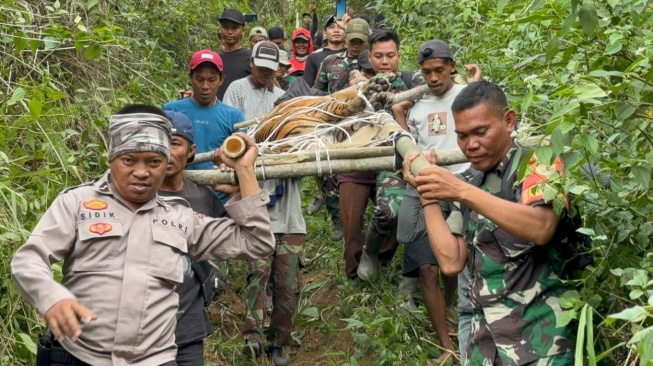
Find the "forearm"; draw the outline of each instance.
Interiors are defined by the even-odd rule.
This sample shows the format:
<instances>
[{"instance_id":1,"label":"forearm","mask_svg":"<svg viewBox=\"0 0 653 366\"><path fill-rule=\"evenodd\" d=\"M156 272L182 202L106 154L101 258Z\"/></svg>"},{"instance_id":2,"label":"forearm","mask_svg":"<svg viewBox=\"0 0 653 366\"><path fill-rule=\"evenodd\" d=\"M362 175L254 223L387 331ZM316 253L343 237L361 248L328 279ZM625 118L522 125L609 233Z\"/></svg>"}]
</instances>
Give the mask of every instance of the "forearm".
<instances>
[{"instance_id":1,"label":"forearm","mask_svg":"<svg viewBox=\"0 0 653 366\"><path fill-rule=\"evenodd\" d=\"M558 218L555 214L550 206L530 206L506 200L495 196L476 187L469 186L464 192L460 201L474 211L482 215L510 234L524 240L539 245L547 244L554 234L558 222Z\"/></svg>"},{"instance_id":2,"label":"forearm","mask_svg":"<svg viewBox=\"0 0 653 366\"><path fill-rule=\"evenodd\" d=\"M462 237L453 234L445 220L440 207L438 203L425 206L424 211L427 231L431 247L444 274L449 275L455 275L462 271L467 261L467 246Z\"/></svg>"},{"instance_id":3,"label":"forearm","mask_svg":"<svg viewBox=\"0 0 653 366\"><path fill-rule=\"evenodd\" d=\"M40 245L28 242L16 252L11 262L11 266L12 276L17 287L25 299L43 316L51 306L60 301L66 299L75 299L75 297L69 290L59 283L54 280L49 265L43 261L43 257L49 257L39 250Z\"/></svg>"},{"instance_id":4,"label":"forearm","mask_svg":"<svg viewBox=\"0 0 653 366\"><path fill-rule=\"evenodd\" d=\"M239 184L240 192L243 199L251 196L259 191L260 189L259 185L256 179L256 174L253 166L249 167L236 168L235 171L237 175Z\"/></svg>"}]
</instances>

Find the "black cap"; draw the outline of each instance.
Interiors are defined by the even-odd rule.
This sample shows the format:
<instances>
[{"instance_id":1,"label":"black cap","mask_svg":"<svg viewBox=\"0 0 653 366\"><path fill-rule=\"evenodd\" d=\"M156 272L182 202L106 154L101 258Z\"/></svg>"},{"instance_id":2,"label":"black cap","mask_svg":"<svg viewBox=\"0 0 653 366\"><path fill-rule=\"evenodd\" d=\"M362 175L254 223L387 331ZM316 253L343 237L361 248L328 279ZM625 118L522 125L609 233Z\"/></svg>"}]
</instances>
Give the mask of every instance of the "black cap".
<instances>
[{"instance_id":1,"label":"black cap","mask_svg":"<svg viewBox=\"0 0 653 366\"><path fill-rule=\"evenodd\" d=\"M325 30L331 23L336 21L337 20L335 15L329 15L325 18L324 25Z\"/></svg>"},{"instance_id":2,"label":"black cap","mask_svg":"<svg viewBox=\"0 0 653 366\"><path fill-rule=\"evenodd\" d=\"M231 21L241 25L245 25L246 21L243 13L235 9L226 9L222 14L219 19L220 22L225 21Z\"/></svg>"},{"instance_id":3,"label":"black cap","mask_svg":"<svg viewBox=\"0 0 653 366\"><path fill-rule=\"evenodd\" d=\"M285 37L283 29L280 27L273 27L268 30L268 39L272 40L273 39L285 39Z\"/></svg>"},{"instance_id":4,"label":"black cap","mask_svg":"<svg viewBox=\"0 0 653 366\"><path fill-rule=\"evenodd\" d=\"M358 63L362 69L373 69L373 68L369 60L369 49L365 49L359 56L357 60Z\"/></svg>"}]
</instances>

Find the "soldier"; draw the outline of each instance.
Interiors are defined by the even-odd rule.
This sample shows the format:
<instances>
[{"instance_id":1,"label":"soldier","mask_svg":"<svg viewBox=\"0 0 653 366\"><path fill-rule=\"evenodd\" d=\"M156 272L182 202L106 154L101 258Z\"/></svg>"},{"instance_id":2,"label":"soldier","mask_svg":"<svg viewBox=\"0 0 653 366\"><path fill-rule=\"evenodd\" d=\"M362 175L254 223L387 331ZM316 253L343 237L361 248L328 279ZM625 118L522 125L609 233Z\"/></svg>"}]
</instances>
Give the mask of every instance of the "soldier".
<instances>
[{"instance_id":1,"label":"soldier","mask_svg":"<svg viewBox=\"0 0 653 366\"><path fill-rule=\"evenodd\" d=\"M39 365L175 365L176 346L174 341L175 319L178 301L173 289L183 281L183 258L186 254L194 260L249 259L267 256L275 247L265 204L270 200L260 189L256 181L254 163L258 150L252 139L241 134L248 146L245 155L235 161L217 152L213 162L233 167L238 175L241 196L235 196L225 206L232 219L199 217L183 202L165 199L157 195L164 178L170 154L171 123L162 111L150 106L146 106L139 111L111 116L110 123L109 171L97 181L65 191L58 196L42 217L27 241L14 255L11 265L13 277L22 295L43 315L53 335L41 338ZM60 284L52 278L51 265L63 260L63 279Z\"/></svg>"},{"instance_id":2,"label":"soldier","mask_svg":"<svg viewBox=\"0 0 653 366\"><path fill-rule=\"evenodd\" d=\"M435 166L426 167L414 178L410 172L410 164L418 154L409 155L404 161L404 174L408 182L417 187L424 212L430 244L445 275L459 274L468 265L471 275L469 293L473 310L472 330L467 348L467 365L572 365L574 356L576 328L571 322L566 324L561 318L560 296L567 289L561 278L561 262L551 243L559 238L558 231L562 229L551 202L544 198L544 186L563 174L561 161L557 159L553 165L538 161L536 156L531 156L523 181L518 178L516 171L526 156L511 137L517 118L515 111L508 109L506 96L499 86L485 81L478 81L470 84L458 94L451 107L453 114L458 144L474 169L479 171L468 183L455 177L449 170ZM458 203L445 221L439 200ZM567 204L567 196L556 197Z\"/></svg>"}]
</instances>

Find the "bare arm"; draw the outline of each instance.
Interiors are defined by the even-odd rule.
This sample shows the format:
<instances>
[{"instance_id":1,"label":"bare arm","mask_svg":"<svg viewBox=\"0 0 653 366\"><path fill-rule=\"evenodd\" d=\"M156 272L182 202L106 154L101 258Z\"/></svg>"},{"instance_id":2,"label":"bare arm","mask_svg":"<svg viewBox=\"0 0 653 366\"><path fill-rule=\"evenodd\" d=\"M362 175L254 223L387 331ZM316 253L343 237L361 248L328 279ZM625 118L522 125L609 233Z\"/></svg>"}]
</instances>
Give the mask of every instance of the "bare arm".
<instances>
[{"instance_id":1,"label":"bare arm","mask_svg":"<svg viewBox=\"0 0 653 366\"><path fill-rule=\"evenodd\" d=\"M452 173L445 169L435 166L424 168L415 179L418 191L424 199L433 200L456 201L466 205L472 210L484 216L509 233L517 237L538 245L546 244L551 238L555 232L558 219L550 206L530 206L505 200L457 179Z\"/></svg>"},{"instance_id":2,"label":"bare arm","mask_svg":"<svg viewBox=\"0 0 653 366\"><path fill-rule=\"evenodd\" d=\"M449 226L445 220L441 209L438 203L433 203L424 207L424 212L427 230L431 248L437 259L444 274L449 276L458 274L463 270L467 260L467 244L462 236L452 233Z\"/></svg>"},{"instance_id":3,"label":"bare arm","mask_svg":"<svg viewBox=\"0 0 653 366\"><path fill-rule=\"evenodd\" d=\"M407 113L410 108L415 104L411 101L404 101L399 103L392 105L391 109L395 120L404 130L410 132L409 127L407 123Z\"/></svg>"}]
</instances>

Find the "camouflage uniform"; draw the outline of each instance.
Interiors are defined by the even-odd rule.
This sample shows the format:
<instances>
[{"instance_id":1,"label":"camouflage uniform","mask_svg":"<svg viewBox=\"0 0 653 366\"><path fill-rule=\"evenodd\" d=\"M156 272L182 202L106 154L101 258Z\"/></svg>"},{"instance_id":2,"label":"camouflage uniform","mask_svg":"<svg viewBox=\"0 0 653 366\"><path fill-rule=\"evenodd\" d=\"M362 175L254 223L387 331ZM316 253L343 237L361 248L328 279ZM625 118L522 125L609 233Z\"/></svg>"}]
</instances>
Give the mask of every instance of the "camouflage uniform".
<instances>
[{"instance_id":1,"label":"camouflage uniform","mask_svg":"<svg viewBox=\"0 0 653 366\"><path fill-rule=\"evenodd\" d=\"M470 244L469 265L471 269L470 288L470 298L473 309L472 329L467 351L467 365L572 365L576 331L574 324L561 325L560 295L567 289L560 278L561 264L553 259L551 244L541 246L524 242L498 227L494 223L462 206L462 214L467 230L464 238ZM521 158L514 159L517 149L512 149L495 170L478 174L470 183L497 196L527 205L534 206L545 204L542 191L535 188L538 183L547 179L547 175L554 171L547 166L538 165L535 158L530 161L529 169L519 192L514 192L513 187L516 180L516 173L510 174L513 162L519 165ZM562 171L562 164L557 161L555 171Z\"/></svg>"},{"instance_id":2,"label":"camouflage uniform","mask_svg":"<svg viewBox=\"0 0 653 366\"><path fill-rule=\"evenodd\" d=\"M351 58L347 56L347 50L336 54L330 55L325 58L320 66L314 85L315 88L329 93L329 95L350 85L346 83L339 87L339 80L343 79L348 81L348 73L357 68L358 61L357 58Z\"/></svg>"},{"instance_id":3,"label":"camouflage uniform","mask_svg":"<svg viewBox=\"0 0 653 366\"><path fill-rule=\"evenodd\" d=\"M376 190L376 204L374 210L374 214L371 220L366 238L364 250L371 256L377 256L382 263L391 260L397 248L398 244L396 237L399 209L405 192L406 184L401 174L384 170L377 175ZM391 92L396 93L408 90L400 74L394 81L391 88ZM411 89L426 84L420 72L413 72Z\"/></svg>"},{"instance_id":4,"label":"camouflage uniform","mask_svg":"<svg viewBox=\"0 0 653 366\"><path fill-rule=\"evenodd\" d=\"M276 245L274 254L269 257L249 262L249 269L246 306L248 311L242 330L242 336L253 338L262 343L265 338L263 327L265 315L265 291L270 275L273 280L273 307L270 322L270 326L267 332L267 339L273 347L284 347L289 341L295 312L299 301L301 281L301 259L305 234L275 234Z\"/></svg>"}]
</instances>

